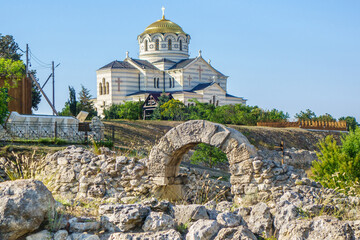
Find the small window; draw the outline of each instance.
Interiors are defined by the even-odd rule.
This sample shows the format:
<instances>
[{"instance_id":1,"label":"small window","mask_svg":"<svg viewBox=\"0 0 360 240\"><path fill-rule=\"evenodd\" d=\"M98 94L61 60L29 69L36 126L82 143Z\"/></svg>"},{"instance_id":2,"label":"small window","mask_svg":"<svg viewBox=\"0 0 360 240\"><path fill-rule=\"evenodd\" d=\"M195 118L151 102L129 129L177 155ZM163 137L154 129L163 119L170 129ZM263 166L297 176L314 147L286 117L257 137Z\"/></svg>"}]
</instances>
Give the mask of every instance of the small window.
<instances>
[{"instance_id":1,"label":"small window","mask_svg":"<svg viewBox=\"0 0 360 240\"><path fill-rule=\"evenodd\" d=\"M148 51L148 42L149 41L145 40L145 51Z\"/></svg>"},{"instance_id":2,"label":"small window","mask_svg":"<svg viewBox=\"0 0 360 240\"><path fill-rule=\"evenodd\" d=\"M109 83L107 81L106 86L106 92L107 90L106 94L109 94Z\"/></svg>"},{"instance_id":3,"label":"small window","mask_svg":"<svg viewBox=\"0 0 360 240\"><path fill-rule=\"evenodd\" d=\"M215 96L213 96L213 103L215 106Z\"/></svg>"},{"instance_id":4,"label":"small window","mask_svg":"<svg viewBox=\"0 0 360 240\"><path fill-rule=\"evenodd\" d=\"M172 78L172 83L173 89L175 86L175 80L176 79Z\"/></svg>"},{"instance_id":5,"label":"small window","mask_svg":"<svg viewBox=\"0 0 360 240\"><path fill-rule=\"evenodd\" d=\"M172 50L172 42L170 38L168 41L168 50Z\"/></svg>"},{"instance_id":6,"label":"small window","mask_svg":"<svg viewBox=\"0 0 360 240\"><path fill-rule=\"evenodd\" d=\"M102 94L104 94L105 96L106 92L106 87L105 82L105 78L103 78L102 81L102 85L103 89L102 90Z\"/></svg>"},{"instance_id":7,"label":"small window","mask_svg":"<svg viewBox=\"0 0 360 240\"><path fill-rule=\"evenodd\" d=\"M159 78L157 78L157 88L159 88Z\"/></svg>"},{"instance_id":8,"label":"small window","mask_svg":"<svg viewBox=\"0 0 360 240\"><path fill-rule=\"evenodd\" d=\"M102 83L99 83L99 95L103 95L103 92Z\"/></svg>"},{"instance_id":9,"label":"small window","mask_svg":"<svg viewBox=\"0 0 360 240\"><path fill-rule=\"evenodd\" d=\"M156 39L155 44L155 50L157 50L158 52L159 48L159 39Z\"/></svg>"},{"instance_id":10,"label":"small window","mask_svg":"<svg viewBox=\"0 0 360 240\"><path fill-rule=\"evenodd\" d=\"M219 104L219 100L216 101L216 106L220 105Z\"/></svg>"},{"instance_id":11,"label":"small window","mask_svg":"<svg viewBox=\"0 0 360 240\"><path fill-rule=\"evenodd\" d=\"M156 78L154 78L154 88L156 88Z\"/></svg>"},{"instance_id":12,"label":"small window","mask_svg":"<svg viewBox=\"0 0 360 240\"><path fill-rule=\"evenodd\" d=\"M182 51L182 40L180 40L180 51Z\"/></svg>"},{"instance_id":13,"label":"small window","mask_svg":"<svg viewBox=\"0 0 360 240\"><path fill-rule=\"evenodd\" d=\"M173 79L169 78L169 88L172 88L172 80Z\"/></svg>"}]
</instances>

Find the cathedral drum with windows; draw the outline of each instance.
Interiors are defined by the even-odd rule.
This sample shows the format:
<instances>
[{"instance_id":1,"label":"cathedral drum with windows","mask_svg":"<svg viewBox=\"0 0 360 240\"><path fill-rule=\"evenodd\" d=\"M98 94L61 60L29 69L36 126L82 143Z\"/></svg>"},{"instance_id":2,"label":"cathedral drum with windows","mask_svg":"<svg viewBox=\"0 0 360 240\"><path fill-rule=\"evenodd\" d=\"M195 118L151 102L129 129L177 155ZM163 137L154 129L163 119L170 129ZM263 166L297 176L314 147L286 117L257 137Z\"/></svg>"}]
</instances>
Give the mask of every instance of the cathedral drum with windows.
<instances>
[{"instance_id":1,"label":"cathedral drum with windows","mask_svg":"<svg viewBox=\"0 0 360 240\"><path fill-rule=\"evenodd\" d=\"M150 94L166 92L176 99L183 101L186 105L191 104L190 100L195 98L200 102L207 102L215 105L238 104L246 104L246 99L227 94L227 77L217 70L208 62L203 59L200 50L198 56L194 58L189 58L189 50L190 36L184 32L180 26L173 22L165 18L164 9L162 19L161 19L149 25L142 34L138 35L139 53L139 59L131 58L127 51L126 58L122 61L114 61L97 70L97 97L95 105L99 114L103 116L103 110L114 104L120 104L126 101L132 101L145 100Z\"/></svg>"}]
</instances>

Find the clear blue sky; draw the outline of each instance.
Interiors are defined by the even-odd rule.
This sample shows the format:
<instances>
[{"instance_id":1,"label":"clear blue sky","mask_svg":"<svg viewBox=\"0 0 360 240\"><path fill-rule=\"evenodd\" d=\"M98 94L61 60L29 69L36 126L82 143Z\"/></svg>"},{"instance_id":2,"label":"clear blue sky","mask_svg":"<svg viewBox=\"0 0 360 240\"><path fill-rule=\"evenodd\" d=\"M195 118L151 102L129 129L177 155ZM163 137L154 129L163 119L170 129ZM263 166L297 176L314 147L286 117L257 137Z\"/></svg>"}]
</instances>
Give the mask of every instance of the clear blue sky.
<instances>
[{"instance_id":1,"label":"clear blue sky","mask_svg":"<svg viewBox=\"0 0 360 240\"><path fill-rule=\"evenodd\" d=\"M277 108L289 112L291 116L300 111L309 108L318 115L328 113L336 117L352 115L360 121L360 1L356 0L303 0L299 1L279 0L232 0L216 1L212 0L180 1L151 0L131 1L90 1L76 0L48 1L0 0L1 17L0 26L0 33L12 35L23 50L27 42L33 54L44 63L49 63L53 60L61 65L56 69L56 108L61 111L68 96L68 85L74 86L77 92L82 84L91 90L92 95L96 97L96 70L111 61L124 59L126 50L130 52L130 57L138 58L137 36L151 23L161 18L161 7L165 5L167 18L180 25L186 33L191 34L190 53L193 58L201 48L204 59L210 59L213 66L226 75L230 76L228 80L228 93L245 97L250 105L257 105L265 109ZM51 68L43 68L32 59L32 68L37 69L42 84L51 72ZM38 113L51 113L50 108L43 99ZM44 88L51 98L51 83Z\"/></svg>"}]
</instances>

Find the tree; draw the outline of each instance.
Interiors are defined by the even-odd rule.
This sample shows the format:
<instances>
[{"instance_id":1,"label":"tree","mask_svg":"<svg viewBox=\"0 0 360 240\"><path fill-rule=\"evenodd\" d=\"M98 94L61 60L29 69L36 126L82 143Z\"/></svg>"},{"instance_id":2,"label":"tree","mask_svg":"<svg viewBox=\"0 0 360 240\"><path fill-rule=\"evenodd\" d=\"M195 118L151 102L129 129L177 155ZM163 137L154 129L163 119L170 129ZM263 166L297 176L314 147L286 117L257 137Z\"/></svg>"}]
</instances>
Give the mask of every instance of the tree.
<instances>
[{"instance_id":1,"label":"tree","mask_svg":"<svg viewBox=\"0 0 360 240\"><path fill-rule=\"evenodd\" d=\"M295 118L299 121L303 121L314 120L312 119L316 118L316 114L312 111L310 109L306 109L306 111L305 112L301 111L300 113L295 114Z\"/></svg>"},{"instance_id":2,"label":"tree","mask_svg":"<svg viewBox=\"0 0 360 240\"><path fill-rule=\"evenodd\" d=\"M10 59L14 61L19 61L22 55L22 54L18 52L20 49L18 45L15 41L12 35L7 35L4 36L0 34L0 58ZM36 86L34 82L32 82L32 107L34 110L38 110L38 104L40 103L41 99L41 93L37 86ZM30 70L30 72L34 75L36 80L38 80L36 77L36 71L34 70Z\"/></svg>"},{"instance_id":3,"label":"tree","mask_svg":"<svg viewBox=\"0 0 360 240\"><path fill-rule=\"evenodd\" d=\"M104 118L109 120L110 119L119 119L119 113L121 105L122 104L112 104L108 109L104 109L103 114L104 114Z\"/></svg>"},{"instance_id":4,"label":"tree","mask_svg":"<svg viewBox=\"0 0 360 240\"><path fill-rule=\"evenodd\" d=\"M332 135L327 136L326 139L319 142L319 147L320 151L317 154L319 160L312 163L312 168L313 178L321 183L325 187L336 189L346 194L360 193L359 183L360 175L360 128L357 127L355 130L344 136L341 140L342 145L338 145Z\"/></svg>"},{"instance_id":5,"label":"tree","mask_svg":"<svg viewBox=\"0 0 360 240\"><path fill-rule=\"evenodd\" d=\"M157 107L155 109L152 114L152 119L155 120L159 120L163 119L161 115L161 105L165 103L170 100L169 96L164 93L162 93L160 97L158 99Z\"/></svg>"},{"instance_id":6,"label":"tree","mask_svg":"<svg viewBox=\"0 0 360 240\"><path fill-rule=\"evenodd\" d=\"M201 143L199 144L198 144L193 155L191 156L190 161L193 164L203 163L209 167L211 168L219 164L220 163L226 162L228 161L225 153L223 152L219 149L213 146L207 144Z\"/></svg>"},{"instance_id":7,"label":"tree","mask_svg":"<svg viewBox=\"0 0 360 240\"><path fill-rule=\"evenodd\" d=\"M59 115L64 116L76 116L78 113L78 103L76 99L76 93L75 89L71 86L69 86L69 98L67 102L65 103L65 107L63 108L61 112L59 112Z\"/></svg>"},{"instance_id":8,"label":"tree","mask_svg":"<svg viewBox=\"0 0 360 240\"><path fill-rule=\"evenodd\" d=\"M38 106L41 101L41 94L40 90L32 80L32 110L33 108L36 112L38 110ZM35 70L31 70L30 73L33 74L33 75L38 82L38 80L36 76L36 72Z\"/></svg>"},{"instance_id":9,"label":"tree","mask_svg":"<svg viewBox=\"0 0 360 240\"><path fill-rule=\"evenodd\" d=\"M313 120L318 121L322 121L331 122L336 121L336 118L332 117L330 114L326 113L323 115L321 115L313 119Z\"/></svg>"},{"instance_id":10,"label":"tree","mask_svg":"<svg viewBox=\"0 0 360 240\"><path fill-rule=\"evenodd\" d=\"M11 60L17 61L21 59L22 54L18 53L19 48L20 49L14 39L13 36L9 35L2 36L4 35L0 34L0 58L13 59Z\"/></svg>"},{"instance_id":11,"label":"tree","mask_svg":"<svg viewBox=\"0 0 360 240\"><path fill-rule=\"evenodd\" d=\"M187 120L187 109L183 102L180 101L175 99L171 99L160 106L161 112L161 117L164 119L176 121Z\"/></svg>"},{"instance_id":12,"label":"tree","mask_svg":"<svg viewBox=\"0 0 360 240\"><path fill-rule=\"evenodd\" d=\"M90 119L95 116L97 116L97 113L94 107L94 105L91 99L92 97L90 93L90 90L86 89L82 84L81 86L81 90L79 94L79 102L77 112L84 111L88 112L89 113L88 118L90 118Z\"/></svg>"},{"instance_id":13,"label":"tree","mask_svg":"<svg viewBox=\"0 0 360 240\"><path fill-rule=\"evenodd\" d=\"M144 103L143 101L128 101L119 106L118 115L120 119L124 119L137 120L142 119L143 113L142 107Z\"/></svg>"},{"instance_id":14,"label":"tree","mask_svg":"<svg viewBox=\"0 0 360 240\"><path fill-rule=\"evenodd\" d=\"M2 87L0 87L0 124L3 124L5 119L8 114L8 102L10 101L10 97L8 95L8 91L12 88L17 86L17 82L23 78L25 73L25 68L23 62L19 60L20 61L15 61L10 59L0 58L0 80L2 83Z\"/></svg>"},{"instance_id":15,"label":"tree","mask_svg":"<svg viewBox=\"0 0 360 240\"><path fill-rule=\"evenodd\" d=\"M339 121L346 121L348 128L348 130L350 130L354 131L357 126L359 125L357 121L356 122L356 118L351 116L346 116L348 117L341 117L340 116Z\"/></svg>"}]
</instances>

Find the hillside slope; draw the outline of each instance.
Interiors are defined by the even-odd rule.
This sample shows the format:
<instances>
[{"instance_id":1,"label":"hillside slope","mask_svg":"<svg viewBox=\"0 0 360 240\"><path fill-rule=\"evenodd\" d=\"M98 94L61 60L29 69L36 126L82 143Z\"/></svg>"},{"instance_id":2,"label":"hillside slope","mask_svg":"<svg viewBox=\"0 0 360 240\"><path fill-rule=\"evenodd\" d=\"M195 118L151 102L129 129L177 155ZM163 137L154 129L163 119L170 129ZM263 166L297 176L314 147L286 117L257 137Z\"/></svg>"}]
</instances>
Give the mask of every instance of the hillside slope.
<instances>
[{"instance_id":1,"label":"hillside slope","mask_svg":"<svg viewBox=\"0 0 360 240\"><path fill-rule=\"evenodd\" d=\"M259 149L267 148L268 149L274 149L277 145L278 147L281 140L285 141L285 147L289 148L293 147L299 149L312 150L316 150L318 141L324 138L328 135L333 135L339 142L341 135L344 133L333 131L317 131L292 128L276 128L249 126L227 125L229 127L236 129L245 135L249 140L253 144ZM106 127L106 136L111 139L114 139L115 146L127 149L133 149L142 150L145 152L149 152L152 146L168 131L172 128L182 123L178 121L145 121L139 120L135 121L125 120L119 120L115 121L105 121L104 123Z\"/></svg>"}]
</instances>

